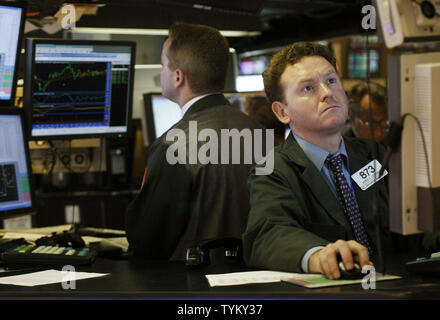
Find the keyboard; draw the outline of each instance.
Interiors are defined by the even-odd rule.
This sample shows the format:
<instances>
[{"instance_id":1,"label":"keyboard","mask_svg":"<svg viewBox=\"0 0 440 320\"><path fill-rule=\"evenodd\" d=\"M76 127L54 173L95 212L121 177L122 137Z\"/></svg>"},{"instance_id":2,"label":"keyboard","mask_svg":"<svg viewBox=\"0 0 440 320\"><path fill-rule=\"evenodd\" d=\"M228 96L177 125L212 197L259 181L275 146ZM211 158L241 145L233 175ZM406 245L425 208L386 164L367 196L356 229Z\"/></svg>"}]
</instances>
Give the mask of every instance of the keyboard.
<instances>
[{"instance_id":1,"label":"keyboard","mask_svg":"<svg viewBox=\"0 0 440 320\"><path fill-rule=\"evenodd\" d=\"M433 253L430 258L425 258L423 257L406 263L406 270L413 273L436 274L440 275L440 252L436 252L438 253Z\"/></svg>"},{"instance_id":2,"label":"keyboard","mask_svg":"<svg viewBox=\"0 0 440 320\"><path fill-rule=\"evenodd\" d=\"M1 254L1 258L4 265L8 268L29 266L38 267L42 266L53 267L62 267L66 265L79 266L92 264L96 258L97 252L87 247L79 248L52 246L40 246L29 244L21 245L14 248Z\"/></svg>"}]
</instances>

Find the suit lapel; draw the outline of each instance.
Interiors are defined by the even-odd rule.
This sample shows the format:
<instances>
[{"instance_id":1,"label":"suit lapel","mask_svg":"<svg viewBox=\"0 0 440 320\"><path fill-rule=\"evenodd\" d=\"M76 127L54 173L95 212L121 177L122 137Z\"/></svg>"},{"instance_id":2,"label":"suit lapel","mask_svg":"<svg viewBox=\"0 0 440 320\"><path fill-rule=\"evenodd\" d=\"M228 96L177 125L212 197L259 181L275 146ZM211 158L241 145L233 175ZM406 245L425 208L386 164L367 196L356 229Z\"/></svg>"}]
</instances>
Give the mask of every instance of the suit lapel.
<instances>
[{"instance_id":1,"label":"suit lapel","mask_svg":"<svg viewBox=\"0 0 440 320\"><path fill-rule=\"evenodd\" d=\"M345 226L347 226L349 222L345 216L340 203L333 193L322 175L311 161L306 156L301 148L295 140L292 134L289 134L289 136L285 143L281 152L287 155L290 160L305 168L302 174L302 178L312 192L315 199L327 213L331 219L332 219L338 224Z\"/></svg>"}]
</instances>

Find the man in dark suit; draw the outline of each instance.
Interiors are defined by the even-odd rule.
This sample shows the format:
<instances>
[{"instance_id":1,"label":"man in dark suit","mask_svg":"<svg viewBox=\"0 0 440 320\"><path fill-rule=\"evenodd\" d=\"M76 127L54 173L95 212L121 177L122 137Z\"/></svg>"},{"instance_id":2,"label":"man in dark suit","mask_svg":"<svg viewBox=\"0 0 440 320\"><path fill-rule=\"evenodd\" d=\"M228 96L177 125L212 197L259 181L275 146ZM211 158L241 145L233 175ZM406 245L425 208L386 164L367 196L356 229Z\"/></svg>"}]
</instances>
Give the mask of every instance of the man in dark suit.
<instances>
[{"instance_id":1,"label":"man in dark suit","mask_svg":"<svg viewBox=\"0 0 440 320\"><path fill-rule=\"evenodd\" d=\"M382 154L377 149L373 152L366 141L342 138L341 132L347 119L348 101L337 72L335 59L327 47L311 43L296 43L275 54L263 75L267 97L272 103L272 109L280 121L290 126L291 132L285 143L275 149L273 174L267 175L250 174L249 183L251 207L246 231L243 236L245 259L249 266L296 272L322 273L331 279L339 278L338 254L348 269L352 269L355 261L362 267L371 263L370 256L377 252L377 245L373 209L373 189L377 187L378 209L385 228L388 221L388 200L386 179L379 180L373 186L362 190L364 181L356 182L350 177L359 170L370 166L375 154L378 159L382 159Z\"/></svg>"},{"instance_id":2,"label":"man in dark suit","mask_svg":"<svg viewBox=\"0 0 440 320\"><path fill-rule=\"evenodd\" d=\"M212 240L226 238L235 238L240 239L246 225L249 208L249 200L246 183L253 161L248 161L243 151L243 140L239 149L220 146L222 133L230 129L241 131L258 129L262 131L262 126L229 104L221 92L224 88L229 57L229 46L226 40L216 29L205 26L185 24L174 24L169 31L169 38L164 42L161 58L163 68L161 72L161 84L164 96L175 102L182 108L183 118L167 132L156 140L150 148L144 182L140 193L129 206L126 216L126 228L130 254L136 257L156 259L184 260L187 248ZM232 164L237 151L241 161Z\"/></svg>"}]
</instances>

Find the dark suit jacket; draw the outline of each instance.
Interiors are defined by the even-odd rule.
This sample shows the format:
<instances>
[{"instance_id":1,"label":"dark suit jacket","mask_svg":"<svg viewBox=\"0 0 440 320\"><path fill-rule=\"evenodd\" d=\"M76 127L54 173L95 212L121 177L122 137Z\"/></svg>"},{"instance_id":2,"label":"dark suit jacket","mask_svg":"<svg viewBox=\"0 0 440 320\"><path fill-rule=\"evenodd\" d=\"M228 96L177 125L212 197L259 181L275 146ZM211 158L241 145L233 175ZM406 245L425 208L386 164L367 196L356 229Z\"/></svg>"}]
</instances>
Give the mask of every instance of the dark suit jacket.
<instances>
[{"instance_id":1,"label":"dark suit jacket","mask_svg":"<svg viewBox=\"0 0 440 320\"><path fill-rule=\"evenodd\" d=\"M316 246L324 246L339 239L347 240L355 238L349 221L344 212L340 203L316 167L306 156L291 133L286 142L276 149L274 153L274 170L271 175L259 176L252 173L249 179L250 201L251 206L247 229L243 236L244 256L249 266L296 272L301 272L301 260L306 251ZM344 138L345 145L349 159L349 167L351 175L374 159L368 141L356 139ZM361 214L371 243L376 247L376 234L373 210L373 186L363 192L353 180L354 187ZM378 208L384 228L388 229L388 196L387 179L384 178L376 183L377 190ZM377 159L381 162L382 152ZM387 231L385 237L385 243L389 234Z\"/></svg>"},{"instance_id":2,"label":"dark suit jacket","mask_svg":"<svg viewBox=\"0 0 440 320\"><path fill-rule=\"evenodd\" d=\"M167 148L175 141L166 141L166 132L152 144L148 155L146 181L139 194L129 206L126 215L126 229L130 252L137 257L157 259L183 260L187 248L209 239L215 239L227 237L240 238L245 229L249 210L249 198L246 184L253 163L245 164L218 164L189 164L188 158L191 151L187 151L186 164L168 164L166 157ZM189 121L197 121L198 131L209 128L217 132L220 146L220 129L262 129L261 125L230 105L221 93L203 98L190 107L183 117L173 128L183 130L186 135L186 147L189 148ZM232 163L232 152L230 152L228 163ZM206 142L198 143L198 148Z\"/></svg>"}]
</instances>

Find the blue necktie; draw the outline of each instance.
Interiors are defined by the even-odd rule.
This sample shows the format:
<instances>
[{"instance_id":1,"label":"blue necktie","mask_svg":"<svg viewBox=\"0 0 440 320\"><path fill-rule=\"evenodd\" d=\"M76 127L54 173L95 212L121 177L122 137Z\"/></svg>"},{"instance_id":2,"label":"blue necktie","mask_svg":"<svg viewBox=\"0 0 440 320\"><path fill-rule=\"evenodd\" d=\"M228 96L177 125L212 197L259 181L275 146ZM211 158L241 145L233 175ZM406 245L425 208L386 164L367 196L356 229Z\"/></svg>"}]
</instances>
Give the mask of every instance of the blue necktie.
<instances>
[{"instance_id":1,"label":"blue necktie","mask_svg":"<svg viewBox=\"0 0 440 320\"><path fill-rule=\"evenodd\" d=\"M367 248L370 254L372 253L371 247L369 243L367 234L362 221L360 211L356 200L353 194L353 192L346 179L343 172L343 162L342 155L340 154L334 157L330 157L326 159L326 163L333 173L334 180L337 191L341 204L343 205L344 211L348 217L353 229L355 236L357 242L358 242Z\"/></svg>"}]
</instances>

